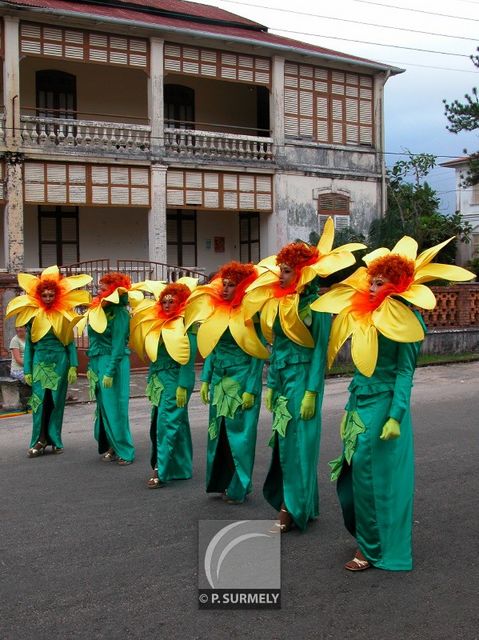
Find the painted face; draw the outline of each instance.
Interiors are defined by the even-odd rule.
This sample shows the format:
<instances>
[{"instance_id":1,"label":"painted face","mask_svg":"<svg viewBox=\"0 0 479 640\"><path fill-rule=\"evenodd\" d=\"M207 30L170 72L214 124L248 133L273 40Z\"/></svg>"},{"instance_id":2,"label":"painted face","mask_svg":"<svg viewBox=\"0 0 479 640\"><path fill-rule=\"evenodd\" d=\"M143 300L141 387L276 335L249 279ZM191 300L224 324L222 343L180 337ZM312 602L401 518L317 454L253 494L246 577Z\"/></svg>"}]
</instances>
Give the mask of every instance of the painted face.
<instances>
[{"instance_id":1,"label":"painted face","mask_svg":"<svg viewBox=\"0 0 479 640\"><path fill-rule=\"evenodd\" d=\"M52 289L46 289L41 292L40 297L44 305L48 307L52 305L55 299L55 291Z\"/></svg>"},{"instance_id":2,"label":"painted face","mask_svg":"<svg viewBox=\"0 0 479 640\"><path fill-rule=\"evenodd\" d=\"M370 294L370 298L373 299L375 298L384 285L390 282L390 280L380 275L371 278L369 288Z\"/></svg>"},{"instance_id":3,"label":"painted face","mask_svg":"<svg viewBox=\"0 0 479 640\"><path fill-rule=\"evenodd\" d=\"M223 279L223 287L222 296L225 301L230 301L233 299L237 285L232 281L228 279Z\"/></svg>"},{"instance_id":4,"label":"painted face","mask_svg":"<svg viewBox=\"0 0 479 640\"><path fill-rule=\"evenodd\" d=\"M161 303L162 309L164 313L170 315L174 313L178 308L179 302L177 297L170 294L167 294L162 298Z\"/></svg>"},{"instance_id":5,"label":"painted face","mask_svg":"<svg viewBox=\"0 0 479 640\"><path fill-rule=\"evenodd\" d=\"M279 265L280 269L279 279L280 287L283 288L287 288L291 283L295 275L295 270L286 264Z\"/></svg>"}]
</instances>

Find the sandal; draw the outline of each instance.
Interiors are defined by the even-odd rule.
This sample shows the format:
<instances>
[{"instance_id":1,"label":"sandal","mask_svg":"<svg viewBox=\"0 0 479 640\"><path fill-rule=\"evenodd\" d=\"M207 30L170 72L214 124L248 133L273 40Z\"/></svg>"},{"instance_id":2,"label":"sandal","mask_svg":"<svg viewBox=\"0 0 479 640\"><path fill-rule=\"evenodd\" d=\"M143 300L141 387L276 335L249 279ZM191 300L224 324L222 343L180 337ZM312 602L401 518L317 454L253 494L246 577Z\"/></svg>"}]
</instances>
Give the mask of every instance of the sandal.
<instances>
[{"instance_id":1,"label":"sandal","mask_svg":"<svg viewBox=\"0 0 479 640\"><path fill-rule=\"evenodd\" d=\"M47 442L44 442L38 441L32 448L28 449L27 454L28 458L34 458L44 454L45 453L45 449L47 445Z\"/></svg>"},{"instance_id":2,"label":"sandal","mask_svg":"<svg viewBox=\"0 0 479 640\"><path fill-rule=\"evenodd\" d=\"M289 512L285 508L281 507L280 511L280 520L274 523L273 528L268 531L271 533L281 533L281 534L289 532L293 528L294 524L293 518ZM287 514L288 517L281 515L282 514Z\"/></svg>"},{"instance_id":3,"label":"sandal","mask_svg":"<svg viewBox=\"0 0 479 640\"><path fill-rule=\"evenodd\" d=\"M116 458L117 464L121 466L126 466L132 464L133 461L122 459L124 458Z\"/></svg>"},{"instance_id":4,"label":"sandal","mask_svg":"<svg viewBox=\"0 0 479 640\"><path fill-rule=\"evenodd\" d=\"M158 477L150 477L147 483L147 488L152 489L162 488L166 486L166 483L162 482Z\"/></svg>"},{"instance_id":5,"label":"sandal","mask_svg":"<svg viewBox=\"0 0 479 640\"><path fill-rule=\"evenodd\" d=\"M353 559L348 562L344 565L344 568L349 571L362 571L367 569L371 567L371 565L364 557L362 553L358 550L355 555Z\"/></svg>"},{"instance_id":6,"label":"sandal","mask_svg":"<svg viewBox=\"0 0 479 640\"><path fill-rule=\"evenodd\" d=\"M52 453L58 455L65 453L63 447L57 447L53 445L52 446Z\"/></svg>"},{"instance_id":7,"label":"sandal","mask_svg":"<svg viewBox=\"0 0 479 640\"><path fill-rule=\"evenodd\" d=\"M117 460L118 459L116 455L113 450L108 450L101 458L102 461L107 462L113 462Z\"/></svg>"}]
</instances>

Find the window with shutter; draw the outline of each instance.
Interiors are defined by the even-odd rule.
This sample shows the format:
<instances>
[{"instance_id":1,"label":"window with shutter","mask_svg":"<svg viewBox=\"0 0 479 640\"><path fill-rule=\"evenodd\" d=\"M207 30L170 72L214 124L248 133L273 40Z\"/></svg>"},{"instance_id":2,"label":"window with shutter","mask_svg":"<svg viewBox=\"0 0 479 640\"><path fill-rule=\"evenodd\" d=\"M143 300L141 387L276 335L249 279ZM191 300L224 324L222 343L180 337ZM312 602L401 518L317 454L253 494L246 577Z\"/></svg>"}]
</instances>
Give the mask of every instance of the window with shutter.
<instances>
[{"instance_id":1,"label":"window with shutter","mask_svg":"<svg viewBox=\"0 0 479 640\"><path fill-rule=\"evenodd\" d=\"M298 138L309 138L318 142L329 144L360 145L372 146L374 142L373 133L373 77L364 75L337 71L312 66L286 62L284 82L285 88L285 135Z\"/></svg>"},{"instance_id":2,"label":"window with shutter","mask_svg":"<svg viewBox=\"0 0 479 640\"><path fill-rule=\"evenodd\" d=\"M318 201L318 212L321 232L323 230L326 220L331 216L334 221L335 227L337 230L346 228L350 226L350 201L348 197L340 194L332 193L319 194Z\"/></svg>"}]
</instances>

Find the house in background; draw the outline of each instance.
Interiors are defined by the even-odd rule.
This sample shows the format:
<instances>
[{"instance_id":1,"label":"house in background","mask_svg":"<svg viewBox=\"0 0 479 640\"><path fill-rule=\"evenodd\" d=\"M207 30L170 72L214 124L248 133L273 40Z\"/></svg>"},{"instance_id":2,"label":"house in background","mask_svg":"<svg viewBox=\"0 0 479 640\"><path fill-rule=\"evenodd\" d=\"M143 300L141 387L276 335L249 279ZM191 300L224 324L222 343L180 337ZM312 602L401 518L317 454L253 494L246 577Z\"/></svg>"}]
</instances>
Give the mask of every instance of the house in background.
<instances>
[{"instance_id":1,"label":"house in background","mask_svg":"<svg viewBox=\"0 0 479 640\"><path fill-rule=\"evenodd\" d=\"M441 163L441 166L455 169L456 187L456 210L462 214L465 220L471 224L473 230L470 244L458 243L458 264L464 264L474 257L479 259L479 184L463 187L462 183L468 171L468 157L462 157L447 162Z\"/></svg>"},{"instance_id":2,"label":"house in background","mask_svg":"<svg viewBox=\"0 0 479 640\"><path fill-rule=\"evenodd\" d=\"M227 260L257 261L297 237L306 239L331 214L338 228L349 227L366 233L372 219L383 214L385 203L383 92L387 79L401 69L270 34L264 26L218 8L177 0L108 0L101 3L85 0L10 0L0 2L3 71L0 146L4 212L0 233L0 269L10 273L56 264L65 265L99 258L150 261L212 271Z\"/></svg>"}]
</instances>

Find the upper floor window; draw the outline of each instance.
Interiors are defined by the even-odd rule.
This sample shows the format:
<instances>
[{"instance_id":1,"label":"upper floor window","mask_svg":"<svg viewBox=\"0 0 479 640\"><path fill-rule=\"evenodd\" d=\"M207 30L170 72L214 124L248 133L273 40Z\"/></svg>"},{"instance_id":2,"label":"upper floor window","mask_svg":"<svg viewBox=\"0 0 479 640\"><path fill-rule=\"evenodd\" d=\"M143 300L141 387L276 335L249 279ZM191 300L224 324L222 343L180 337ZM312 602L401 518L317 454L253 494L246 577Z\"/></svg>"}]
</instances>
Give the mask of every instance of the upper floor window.
<instances>
[{"instance_id":1,"label":"upper floor window","mask_svg":"<svg viewBox=\"0 0 479 640\"><path fill-rule=\"evenodd\" d=\"M318 213L320 221L320 230L322 231L325 223L328 217L333 217L334 223L337 230L343 229L350 226L350 201L348 197L340 194L332 193L325 193L318 196Z\"/></svg>"},{"instance_id":2,"label":"upper floor window","mask_svg":"<svg viewBox=\"0 0 479 640\"><path fill-rule=\"evenodd\" d=\"M294 137L309 138L320 143L352 145L366 145L370 146L374 145L373 126L373 78L370 76L286 62L285 67L285 135Z\"/></svg>"},{"instance_id":3,"label":"upper floor window","mask_svg":"<svg viewBox=\"0 0 479 640\"><path fill-rule=\"evenodd\" d=\"M194 129L195 109L195 93L193 89L182 85L170 84L166 84L164 88L164 117L166 126L175 128L190 129Z\"/></svg>"},{"instance_id":4,"label":"upper floor window","mask_svg":"<svg viewBox=\"0 0 479 640\"><path fill-rule=\"evenodd\" d=\"M75 118L76 106L76 80L75 76L61 71L54 70L36 71L36 100L37 114L41 117Z\"/></svg>"}]
</instances>

